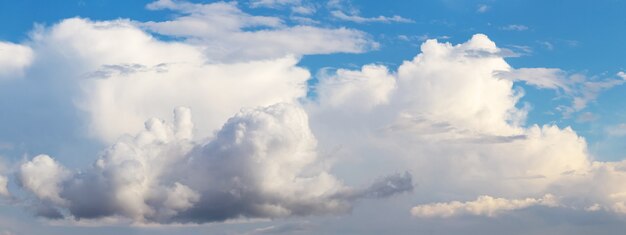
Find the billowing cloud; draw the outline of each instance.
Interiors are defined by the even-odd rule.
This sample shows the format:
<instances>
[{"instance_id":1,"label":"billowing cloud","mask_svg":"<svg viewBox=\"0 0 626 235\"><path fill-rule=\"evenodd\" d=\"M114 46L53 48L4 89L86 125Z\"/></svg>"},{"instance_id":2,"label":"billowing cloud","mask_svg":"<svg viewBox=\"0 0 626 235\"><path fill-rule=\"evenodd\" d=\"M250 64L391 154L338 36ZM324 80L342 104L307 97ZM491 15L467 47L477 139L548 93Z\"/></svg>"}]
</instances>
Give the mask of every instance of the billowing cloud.
<instances>
[{"instance_id":1,"label":"billowing cloud","mask_svg":"<svg viewBox=\"0 0 626 235\"><path fill-rule=\"evenodd\" d=\"M510 199L500 198L496 198L489 196L480 196L474 201L461 202L456 201L445 203L436 203L416 206L411 209L411 215L419 217L449 217L465 215L476 215L493 217L502 212L527 208L533 206L543 206L554 207L559 205L553 195L548 194L541 198Z\"/></svg>"},{"instance_id":2,"label":"billowing cloud","mask_svg":"<svg viewBox=\"0 0 626 235\"><path fill-rule=\"evenodd\" d=\"M394 78L388 71L386 67L377 65L367 65L360 71L353 71L341 69L337 70L334 74L320 74L320 83L316 86L318 98L320 103L334 107L361 109L368 109L374 106L387 103L389 101L391 92L396 88L396 82Z\"/></svg>"},{"instance_id":3,"label":"billowing cloud","mask_svg":"<svg viewBox=\"0 0 626 235\"><path fill-rule=\"evenodd\" d=\"M61 94L69 97L84 115L90 128L91 135L108 143L114 142L120 135L137 133L145 119L152 117L168 117L172 107L185 106L193 108L198 119L197 130L203 138L216 130L231 115L243 107L252 107L269 105L280 102L292 102L306 94L306 81L310 76L309 72L296 66L297 59L289 56L283 58L235 63L205 63L205 57L200 48L185 43L163 42L156 39L124 20L101 22L93 22L83 19L75 18L66 20L45 31L38 33L35 37L35 50L41 51L41 63L32 65L53 75L45 77L55 83L67 83L66 87L62 88L73 92ZM56 61L53 65L42 61ZM65 68L63 73L58 72L58 68ZM88 47L84 49L85 45L99 45ZM77 31L82 34L71 33Z\"/></svg>"},{"instance_id":4,"label":"billowing cloud","mask_svg":"<svg viewBox=\"0 0 626 235\"><path fill-rule=\"evenodd\" d=\"M5 79L9 79L23 76L24 70L33 62L34 58L34 52L30 47L23 45L0 41L0 81Z\"/></svg>"},{"instance_id":5,"label":"billowing cloud","mask_svg":"<svg viewBox=\"0 0 626 235\"><path fill-rule=\"evenodd\" d=\"M543 197L548 194L561 199L559 205L577 210L603 210L621 213L620 206L625 202L616 189L621 187L616 181L621 175L621 164L596 162L588 155L586 141L570 128L560 128L554 125L525 125L526 108L518 106L518 100L524 94L515 88L515 81L524 81L535 86L566 91L579 89L579 85L606 87L620 82L612 80L594 82L584 81L572 83L560 76L561 70L511 68L502 57L501 50L484 35L476 35L467 42L457 45L428 40L421 47L422 53L410 61L405 61L394 73L381 68L379 79L395 80L393 90L383 86L363 86L362 76L372 67L364 66L361 71L341 71L320 81L318 88L319 102L307 105L312 119L312 125L323 146L342 146L338 154L347 159L359 158L376 161L383 156L387 164L397 167L409 167L418 186L416 190L420 203L412 212L417 215L443 217L459 214L473 214L495 216L500 212L538 205L554 206L553 201ZM344 99L343 104L326 98L350 89L350 94L358 94L362 97L375 97L379 94L385 94L385 102L368 99ZM589 187L599 181L603 187L591 193L583 193L580 189ZM361 106L370 107L357 112L340 112ZM458 198L480 198L476 201L459 202ZM502 79L504 74L517 78ZM479 195L499 195L496 198Z\"/></svg>"},{"instance_id":6,"label":"billowing cloud","mask_svg":"<svg viewBox=\"0 0 626 235\"><path fill-rule=\"evenodd\" d=\"M259 16L254 16L243 12L233 3L220 2L208 4L195 4L184 2L175 2L167 0L161 0L148 5L148 8L153 10L166 9L177 11L184 15L169 21L140 23L142 27L159 34L187 38L190 43L202 46L210 61L244 61L259 59L283 57L288 55L323 54L342 52L351 53L359 53L375 48L379 45L372 41L366 33L356 30L344 28L324 28L308 26L287 26L279 17Z\"/></svg>"},{"instance_id":7,"label":"billowing cloud","mask_svg":"<svg viewBox=\"0 0 626 235\"><path fill-rule=\"evenodd\" d=\"M285 23L282 18L252 15L244 12L234 3L199 4L162 0L148 5L149 10L172 10L178 15L169 21L141 22L124 19L109 21L92 21L80 18L67 19L51 26L36 29L26 44L38 58L25 66L23 84L9 83L4 89L35 87L28 95L45 100L48 115L34 115L42 118L53 117L82 129L83 123L96 139L110 146L99 155L91 167L73 171L48 155L39 155L17 167L16 178L30 200L26 200L39 216L54 219L106 221L120 219L142 225L156 223L199 223L257 218L279 218L347 213L359 199L378 199L415 190L404 209L418 216L443 217L467 214L493 216L506 212L536 206L552 206L583 211L601 210L621 214L626 213L626 198L622 191L625 174L624 162L597 162L588 154L586 141L571 128L552 125L526 124L527 107L519 102L524 93L515 83L524 82L533 86L561 91L573 100L572 108L579 111L605 90L623 83L623 79L597 79L546 68L512 68L504 58L509 52L499 47L485 35L477 34L466 42L455 45L435 40L424 41L419 54L394 70L378 64L366 65L357 70L341 69L321 75L313 97L306 97L309 71L297 65L301 55L344 52L353 53L363 52L375 46L366 33L354 29L301 26ZM407 20L393 17L364 18L344 9L346 17L358 22ZM54 126L32 122L46 132ZM177 107L173 120L168 118L173 107ZM0 194L5 194L2 186L4 178L0 177ZM270 226L258 232L275 231Z\"/></svg>"},{"instance_id":8,"label":"billowing cloud","mask_svg":"<svg viewBox=\"0 0 626 235\"><path fill-rule=\"evenodd\" d=\"M30 161L23 164L20 167L18 175L19 181L23 188L24 188L31 192L40 199L49 201L56 204L64 204L67 202L60 197L61 187L61 183L70 175L67 169L60 165L48 155L38 155Z\"/></svg>"},{"instance_id":9,"label":"billowing cloud","mask_svg":"<svg viewBox=\"0 0 626 235\"><path fill-rule=\"evenodd\" d=\"M174 122L170 124L158 119L151 119L145 123L145 130L135 136L124 137L105 151L90 169L71 173L45 154L21 165L19 173L21 184L38 198L52 203L56 208L67 212L75 219L94 219L112 217L128 218L137 223L206 222L243 218L274 218L298 215L341 213L350 210L352 201L362 198L375 198L386 197L414 189L409 173L381 178L366 189L353 189L345 186L318 163L316 151L317 141L309 129L307 114L295 105L279 104L264 108L244 110L227 121L215 137L206 142L194 142L192 136L193 125L189 108L176 108Z\"/></svg>"}]
</instances>

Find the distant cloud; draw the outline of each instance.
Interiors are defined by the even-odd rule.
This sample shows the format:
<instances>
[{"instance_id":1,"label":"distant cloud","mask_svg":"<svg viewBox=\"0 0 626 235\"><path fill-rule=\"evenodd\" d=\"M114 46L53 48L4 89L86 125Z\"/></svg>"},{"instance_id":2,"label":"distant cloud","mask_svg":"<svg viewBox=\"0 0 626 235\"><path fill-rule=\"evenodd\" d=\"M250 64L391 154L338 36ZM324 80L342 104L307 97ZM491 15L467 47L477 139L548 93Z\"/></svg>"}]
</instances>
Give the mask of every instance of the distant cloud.
<instances>
[{"instance_id":1,"label":"distant cloud","mask_svg":"<svg viewBox=\"0 0 626 235\"><path fill-rule=\"evenodd\" d=\"M510 25L509 25L501 27L502 30L513 31L524 31L529 29L528 27L524 25L512 24Z\"/></svg>"},{"instance_id":2,"label":"distant cloud","mask_svg":"<svg viewBox=\"0 0 626 235\"><path fill-rule=\"evenodd\" d=\"M400 16L395 15L390 17L385 16L381 16L368 18L357 15L348 15L341 11L337 10L331 12L332 16L333 16L338 19L346 21L349 21L357 23L368 23L372 22L387 23L393 23L391 22L400 23L414 23L414 21Z\"/></svg>"},{"instance_id":3,"label":"distant cloud","mask_svg":"<svg viewBox=\"0 0 626 235\"><path fill-rule=\"evenodd\" d=\"M538 43L542 46L548 50L553 50L555 48L553 43L546 41L537 41L537 43Z\"/></svg>"},{"instance_id":4,"label":"distant cloud","mask_svg":"<svg viewBox=\"0 0 626 235\"><path fill-rule=\"evenodd\" d=\"M626 136L626 123L622 123L617 125L611 126L606 128L606 133L611 136L618 137Z\"/></svg>"},{"instance_id":5,"label":"distant cloud","mask_svg":"<svg viewBox=\"0 0 626 235\"><path fill-rule=\"evenodd\" d=\"M604 91L626 83L626 80L619 75L622 73L617 73L618 78L612 78L600 79L596 77L588 77L582 74L569 74L559 69L549 68L522 68L499 72L496 74L500 77L516 81L523 81L530 85L545 89L551 89L563 92L565 96L571 99L572 103L568 106L560 106L556 108L563 113L564 117L569 118L576 112L580 111L587 107L587 104L596 99Z\"/></svg>"},{"instance_id":6,"label":"distant cloud","mask_svg":"<svg viewBox=\"0 0 626 235\"><path fill-rule=\"evenodd\" d=\"M422 217L440 217L442 218L465 215L470 215L494 217L503 212L522 209L534 206L542 206L555 207L559 205L556 199L553 195L548 194L541 198L510 199L500 198L496 198L489 196L480 196L474 201L461 202L455 201L444 203L437 203L421 205L412 208L411 212L413 216Z\"/></svg>"},{"instance_id":7,"label":"distant cloud","mask_svg":"<svg viewBox=\"0 0 626 235\"><path fill-rule=\"evenodd\" d=\"M598 118L594 113L590 112L585 112L581 114L576 118L576 122L583 123L585 123L593 121L598 119Z\"/></svg>"},{"instance_id":8,"label":"distant cloud","mask_svg":"<svg viewBox=\"0 0 626 235\"><path fill-rule=\"evenodd\" d=\"M491 8L490 6L483 4L481 4L477 6L476 12L479 13L484 13L490 10Z\"/></svg>"}]
</instances>

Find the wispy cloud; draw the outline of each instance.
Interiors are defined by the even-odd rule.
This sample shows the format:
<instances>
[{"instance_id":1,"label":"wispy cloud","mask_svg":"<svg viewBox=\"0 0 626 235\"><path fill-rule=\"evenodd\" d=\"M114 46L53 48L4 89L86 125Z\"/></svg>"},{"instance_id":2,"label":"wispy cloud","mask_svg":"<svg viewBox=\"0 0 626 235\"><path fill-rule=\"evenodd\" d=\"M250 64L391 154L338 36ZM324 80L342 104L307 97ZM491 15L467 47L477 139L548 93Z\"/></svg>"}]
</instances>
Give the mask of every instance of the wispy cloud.
<instances>
[{"instance_id":1,"label":"wispy cloud","mask_svg":"<svg viewBox=\"0 0 626 235\"><path fill-rule=\"evenodd\" d=\"M387 16L367 17L363 17L355 14L349 15L342 11L336 10L331 12L331 15L336 18L341 20L354 22L357 23L369 23L373 22L382 23L393 23L391 22L400 23L414 23L414 20L402 17L397 15L391 16Z\"/></svg>"},{"instance_id":2,"label":"wispy cloud","mask_svg":"<svg viewBox=\"0 0 626 235\"><path fill-rule=\"evenodd\" d=\"M505 25L507 26L500 27L500 29L508 31L525 31L529 29L530 28L524 25L516 24L511 24L509 25Z\"/></svg>"},{"instance_id":3,"label":"wispy cloud","mask_svg":"<svg viewBox=\"0 0 626 235\"><path fill-rule=\"evenodd\" d=\"M492 8L489 6L484 4L480 4L480 6L479 4L476 10L477 13L484 13L490 10Z\"/></svg>"}]
</instances>

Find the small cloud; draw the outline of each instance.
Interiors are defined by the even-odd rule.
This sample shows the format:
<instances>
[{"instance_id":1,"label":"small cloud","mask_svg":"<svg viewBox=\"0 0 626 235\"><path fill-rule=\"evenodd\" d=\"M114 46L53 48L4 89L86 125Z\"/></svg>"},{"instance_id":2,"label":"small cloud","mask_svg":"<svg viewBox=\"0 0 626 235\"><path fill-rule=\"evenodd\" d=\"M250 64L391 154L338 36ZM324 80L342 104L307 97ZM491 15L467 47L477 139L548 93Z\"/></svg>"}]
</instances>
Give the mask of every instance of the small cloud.
<instances>
[{"instance_id":1,"label":"small cloud","mask_svg":"<svg viewBox=\"0 0 626 235\"><path fill-rule=\"evenodd\" d=\"M290 19L295 22L305 25L317 25L321 22L308 17L296 16L291 16Z\"/></svg>"},{"instance_id":2,"label":"small cloud","mask_svg":"<svg viewBox=\"0 0 626 235\"><path fill-rule=\"evenodd\" d=\"M527 55L532 54L533 50L532 47L524 45L509 45L510 49L519 55Z\"/></svg>"},{"instance_id":3,"label":"small cloud","mask_svg":"<svg viewBox=\"0 0 626 235\"><path fill-rule=\"evenodd\" d=\"M508 31L524 31L529 29L528 27L524 25L512 24L510 25L504 26L500 28L500 29Z\"/></svg>"},{"instance_id":4,"label":"small cloud","mask_svg":"<svg viewBox=\"0 0 626 235\"><path fill-rule=\"evenodd\" d=\"M479 4L481 5L478 5L476 12L479 13L484 13L490 10L491 8L490 6L483 4Z\"/></svg>"},{"instance_id":5,"label":"small cloud","mask_svg":"<svg viewBox=\"0 0 626 235\"><path fill-rule=\"evenodd\" d=\"M357 23L368 23L372 22L385 23L393 23L391 22L400 23L413 23L415 22L411 19L406 18L396 15L388 17L389 16L367 17L363 17L356 14L348 15L345 13L341 11L337 10L331 12L332 16L336 18L341 20L354 22Z\"/></svg>"},{"instance_id":6,"label":"small cloud","mask_svg":"<svg viewBox=\"0 0 626 235\"><path fill-rule=\"evenodd\" d=\"M605 129L607 134L610 136L619 137L626 136L626 123L622 123L617 125L611 126Z\"/></svg>"},{"instance_id":7,"label":"small cloud","mask_svg":"<svg viewBox=\"0 0 626 235\"><path fill-rule=\"evenodd\" d=\"M597 119L597 116L590 112L584 112L577 117L576 121L579 123L584 123L593 121Z\"/></svg>"},{"instance_id":8,"label":"small cloud","mask_svg":"<svg viewBox=\"0 0 626 235\"><path fill-rule=\"evenodd\" d=\"M622 71L621 71L617 73L617 76L621 77L622 79L626 80L626 73L625 73Z\"/></svg>"},{"instance_id":9,"label":"small cloud","mask_svg":"<svg viewBox=\"0 0 626 235\"><path fill-rule=\"evenodd\" d=\"M412 42L413 41L421 42L425 41L429 39L446 40L450 39L451 37L446 35L438 36L431 36L428 34L424 34L420 35L398 35L397 38L402 41Z\"/></svg>"},{"instance_id":10,"label":"small cloud","mask_svg":"<svg viewBox=\"0 0 626 235\"><path fill-rule=\"evenodd\" d=\"M554 45L551 43L547 41L537 41L537 43L538 43L542 46L548 50L552 50L554 49Z\"/></svg>"},{"instance_id":11,"label":"small cloud","mask_svg":"<svg viewBox=\"0 0 626 235\"><path fill-rule=\"evenodd\" d=\"M478 197L476 200L463 202L458 201L454 201L446 203L436 203L419 205L412 208L411 213L413 216L427 218L445 218L464 215L469 215L493 217L505 212L522 209L535 206L539 206L556 207L560 205L557 200L552 194L547 194L540 198L511 199L490 197L486 195Z\"/></svg>"}]
</instances>

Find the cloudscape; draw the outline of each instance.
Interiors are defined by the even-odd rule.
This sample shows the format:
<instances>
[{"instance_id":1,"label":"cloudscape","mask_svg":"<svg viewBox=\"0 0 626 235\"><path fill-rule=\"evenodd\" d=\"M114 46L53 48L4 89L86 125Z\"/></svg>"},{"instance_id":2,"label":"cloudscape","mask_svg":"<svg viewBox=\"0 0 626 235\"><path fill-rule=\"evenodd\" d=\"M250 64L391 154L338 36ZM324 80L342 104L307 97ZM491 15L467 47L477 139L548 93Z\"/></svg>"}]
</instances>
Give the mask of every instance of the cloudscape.
<instances>
[{"instance_id":1,"label":"cloudscape","mask_svg":"<svg viewBox=\"0 0 626 235\"><path fill-rule=\"evenodd\" d=\"M259 0L225 1L161 0L153 1L1 1L0 10L0 235L43 234L568 234L618 234L626 228L626 125L625 3L617 1L455 1Z\"/></svg>"}]
</instances>

